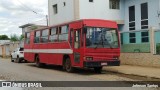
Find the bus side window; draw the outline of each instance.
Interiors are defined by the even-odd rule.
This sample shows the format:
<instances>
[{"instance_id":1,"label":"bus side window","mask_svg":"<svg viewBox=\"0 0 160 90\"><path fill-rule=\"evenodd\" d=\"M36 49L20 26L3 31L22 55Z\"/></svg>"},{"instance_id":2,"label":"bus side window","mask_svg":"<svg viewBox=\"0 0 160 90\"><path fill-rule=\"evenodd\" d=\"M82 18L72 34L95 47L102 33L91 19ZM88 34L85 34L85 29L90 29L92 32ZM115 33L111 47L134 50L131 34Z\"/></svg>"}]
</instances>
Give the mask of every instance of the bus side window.
<instances>
[{"instance_id":1,"label":"bus side window","mask_svg":"<svg viewBox=\"0 0 160 90\"><path fill-rule=\"evenodd\" d=\"M60 42L63 41L68 41L68 26L66 25L64 26L62 26L60 30L59 36L59 40Z\"/></svg>"},{"instance_id":2,"label":"bus side window","mask_svg":"<svg viewBox=\"0 0 160 90\"><path fill-rule=\"evenodd\" d=\"M35 33L34 42L35 43L40 43L40 31L36 31Z\"/></svg>"},{"instance_id":3,"label":"bus side window","mask_svg":"<svg viewBox=\"0 0 160 90\"><path fill-rule=\"evenodd\" d=\"M25 36L25 44L30 44L30 33L26 33Z\"/></svg>"},{"instance_id":4,"label":"bus side window","mask_svg":"<svg viewBox=\"0 0 160 90\"><path fill-rule=\"evenodd\" d=\"M58 40L57 41L58 37L58 28L56 27L52 28L51 28L49 40L49 42L57 42Z\"/></svg>"},{"instance_id":5,"label":"bus side window","mask_svg":"<svg viewBox=\"0 0 160 90\"><path fill-rule=\"evenodd\" d=\"M43 30L42 33L41 42L43 43L47 43L48 41L48 36L49 32L48 34L49 30L47 29L45 30Z\"/></svg>"},{"instance_id":6,"label":"bus side window","mask_svg":"<svg viewBox=\"0 0 160 90\"><path fill-rule=\"evenodd\" d=\"M80 48L80 34L81 36L80 30L76 30L75 33L74 37L75 35L74 40L74 48Z\"/></svg>"},{"instance_id":7,"label":"bus side window","mask_svg":"<svg viewBox=\"0 0 160 90\"><path fill-rule=\"evenodd\" d=\"M71 29L70 32L70 44L72 48L73 46L73 40L72 42L73 38L73 29Z\"/></svg>"}]
</instances>

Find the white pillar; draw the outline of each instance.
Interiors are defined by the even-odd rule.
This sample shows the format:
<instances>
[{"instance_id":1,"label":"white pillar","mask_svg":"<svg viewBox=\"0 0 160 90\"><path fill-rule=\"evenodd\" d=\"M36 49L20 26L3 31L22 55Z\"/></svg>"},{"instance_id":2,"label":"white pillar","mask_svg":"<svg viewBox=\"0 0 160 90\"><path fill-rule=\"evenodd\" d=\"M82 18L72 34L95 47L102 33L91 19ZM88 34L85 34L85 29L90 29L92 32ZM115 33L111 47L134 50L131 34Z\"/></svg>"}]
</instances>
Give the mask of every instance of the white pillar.
<instances>
[{"instance_id":1,"label":"white pillar","mask_svg":"<svg viewBox=\"0 0 160 90\"><path fill-rule=\"evenodd\" d=\"M150 50L152 54L156 54L155 41L155 27L151 27L149 30L150 36Z\"/></svg>"}]
</instances>

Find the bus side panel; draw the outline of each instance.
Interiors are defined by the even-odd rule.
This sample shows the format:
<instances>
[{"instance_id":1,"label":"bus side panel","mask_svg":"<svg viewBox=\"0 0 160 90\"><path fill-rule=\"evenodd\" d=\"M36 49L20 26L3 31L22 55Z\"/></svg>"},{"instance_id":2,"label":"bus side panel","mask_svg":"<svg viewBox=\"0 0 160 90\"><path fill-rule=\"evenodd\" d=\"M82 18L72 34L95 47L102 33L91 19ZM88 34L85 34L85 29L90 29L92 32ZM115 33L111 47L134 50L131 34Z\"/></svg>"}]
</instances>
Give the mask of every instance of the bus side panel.
<instances>
[{"instance_id":1,"label":"bus side panel","mask_svg":"<svg viewBox=\"0 0 160 90\"><path fill-rule=\"evenodd\" d=\"M48 59L49 55L46 53L39 53L39 58L41 63L48 63L48 61L49 57Z\"/></svg>"},{"instance_id":2,"label":"bus side panel","mask_svg":"<svg viewBox=\"0 0 160 90\"><path fill-rule=\"evenodd\" d=\"M48 54L49 55L48 58L48 64L56 64L57 62L56 63L57 59L57 56L54 54L50 54L52 53Z\"/></svg>"},{"instance_id":3,"label":"bus side panel","mask_svg":"<svg viewBox=\"0 0 160 90\"><path fill-rule=\"evenodd\" d=\"M35 54L34 53L30 53L30 58L28 59L32 62L35 62Z\"/></svg>"},{"instance_id":4,"label":"bus side panel","mask_svg":"<svg viewBox=\"0 0 160 90\"><path fill-rule=\"evenodd\" d=\"M70 54L65 52L68 52L68 49L72 50L71 49L71 48L68 42L62 42L60 43L48 43L48 49L53 49L53 53L49 53L48 60L48 62L49 64L62 65L63 60L63 56L65 55L69 55Z\"/></svg>"},{"instance_id":5,"label":"bus side panel","mask_svg":"<svg viewBox=\"0 0 160 90\"><path fill-rule=\"evenodd\" d=\"M49 56L48 63L51 64L58 65L62 65L63 55L61 54L49 54Z\"/></svg>"},{"instance_id":6,"label":"bus side panel","mask_svg":"<svg viewBox=\"0 0 160 90\"><path fill-rule=\"evenodd\" d=\"M57 63L57 65L62 65L63 59L63 54L57 54L58 58Z\"/></svg>"},{"instance_id":7,"label":"bus side panel","mask_svg":"<svg viewBox=\"0 0 160 90\"><path fill-rule=\"evenodd\" d=\"M28 44L24 44L24 49L31 50L32 50L34 39L34 32L31 32L30 35L30 43ZM29 61L30 62L34 62L34 57L35 59L34 54L33 52L24 52L24 56L25 60Z\"/></svg>"}]
</instances>

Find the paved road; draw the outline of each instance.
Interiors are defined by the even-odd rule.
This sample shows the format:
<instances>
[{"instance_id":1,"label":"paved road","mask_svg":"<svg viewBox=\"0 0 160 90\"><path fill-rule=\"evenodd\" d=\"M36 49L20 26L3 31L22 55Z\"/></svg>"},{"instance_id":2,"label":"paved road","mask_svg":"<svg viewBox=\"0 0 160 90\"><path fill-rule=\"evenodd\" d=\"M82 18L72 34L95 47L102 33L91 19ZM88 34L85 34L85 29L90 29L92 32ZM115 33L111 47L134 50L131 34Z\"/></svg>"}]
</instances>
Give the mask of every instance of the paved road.
<instances>
[{"instance_id":1,"label":"paved road","mask_svg":"<svg viewBox=\"0 0 160 90\"><path fill-rule=\"evenodd\" d=\"M123 75L118 74L104 71L103 74L95 74L93 70L77 70L73 73L68 73L62 70L61 69L60 67L52 66L48 66L45 68L38 68L32 63L21 63L21 64L9 62L11 61L8 59L4 59L0 58L0 79L4 80L19 81L135 81L136 79L134 78L126 77ZM87 88L73 88L69 87L71 88L46 88L51 90L55 89L66 90L66 89L71 90L80 90L85 89ZM89 90L105 90L108 88L88 88L86 89ZM146 90L146 87L145 89L139 88L141 89L137 88L133 89L133 87L132 90ZM119 88L110 88L110 90L120 90ZM131 88L124 88L121 90L126 90L131 89ZM45 90L47 89L41 88L41 90ZM37 90L38 89L32 88L33 89ZM3 90L1 87L0 90ZM29 89L24 89L27 90L31 90ZM153 90L157 90L159 89L155 89ZM149 88L148 90L150 90Z\"/></svg>"}]
</instances>

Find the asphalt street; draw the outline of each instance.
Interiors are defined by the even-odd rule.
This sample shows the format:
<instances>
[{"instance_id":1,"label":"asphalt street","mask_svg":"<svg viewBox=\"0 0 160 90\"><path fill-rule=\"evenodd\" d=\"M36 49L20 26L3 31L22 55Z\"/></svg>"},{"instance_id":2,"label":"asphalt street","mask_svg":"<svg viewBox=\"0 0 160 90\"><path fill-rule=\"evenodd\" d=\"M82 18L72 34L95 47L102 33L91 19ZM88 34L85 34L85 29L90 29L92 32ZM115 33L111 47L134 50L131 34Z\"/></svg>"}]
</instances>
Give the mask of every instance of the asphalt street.
<instances>
[{"instance_id":1,"label":"asphalt street","mask_svg":"<svg viewBox=\"0 0 160 90\"><path fill-rule=\"evenodd\" d=\"M58 66L48 66L44 68L37 68L34 63L22 63L20 64L11 62L10 59L4 59L0 58L0 80L15 81L137 81L141 80L138 78L126 77L125 75L121 75L116 73L108 72L104 70L102 74L96 74L93 70L89 69L85 70L78 69L73 73L68 73L62 70L62 68ZM101 88L83 87L80 88L76 87L55 87L53 88L25 88L22 90L53 90L57 89L62 90L85 90L83 89L90 90L126 90L130 90L128 89L135 90L151 90L149 89L155 90L159 90L159 88L122 88L114 87L116 88L111 88L99 87ZM0 88L0 90L4 90L4 89L5 88ZM5 90L10 90L8 87L8 89L6 88ZM18 88L17 90L19 90Z\"/></svg>"}]
</instances>

